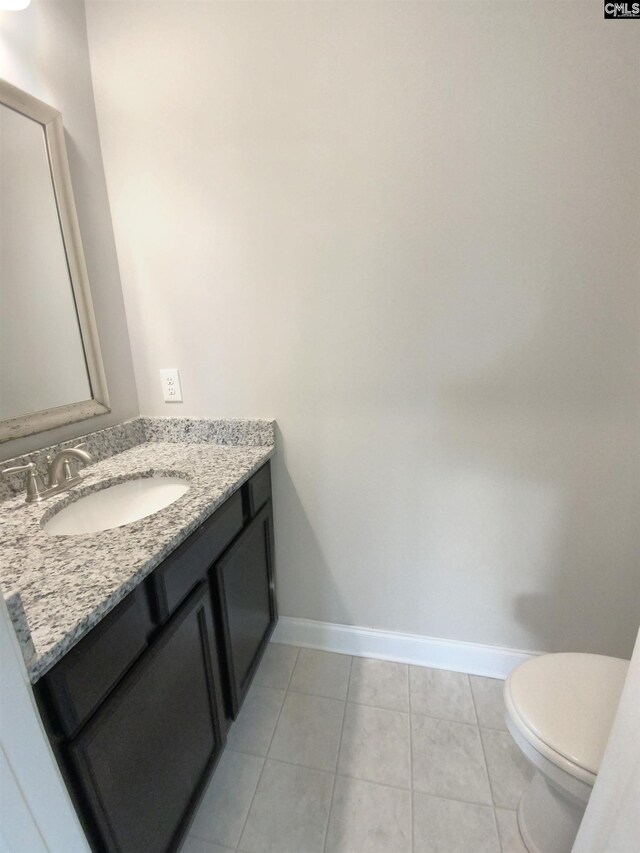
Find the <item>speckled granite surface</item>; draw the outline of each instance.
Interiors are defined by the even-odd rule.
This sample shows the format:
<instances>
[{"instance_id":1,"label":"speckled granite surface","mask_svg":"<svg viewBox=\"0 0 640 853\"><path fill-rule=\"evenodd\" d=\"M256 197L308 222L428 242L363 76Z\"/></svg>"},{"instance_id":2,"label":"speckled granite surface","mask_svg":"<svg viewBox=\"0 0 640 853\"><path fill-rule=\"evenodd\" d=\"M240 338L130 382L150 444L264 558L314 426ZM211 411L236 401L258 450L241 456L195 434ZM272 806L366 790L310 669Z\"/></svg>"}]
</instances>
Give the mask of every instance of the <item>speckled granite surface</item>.
<instances>
[{"instance_id":1,"label":"speckled granite surface","mask_svg":"<svg viewBox=\"0 0 640 853\"><path fill-rule=\"evenodd\" d=\"M220 419L174 418L145 418L141 418L147 441L203 443L211 443L227 445L255 445L264 446L275 445L274 422L270 420Z\"/></svg>"},{"instance_id":2,"label":"speckled granite surface","mask_svg":"<svg viewBox=\"0 0 640 853\"><path fill-rule=\"evenodd\" d=\"M105 459L146 441L145 429L141 417L94 432L73 440L46 447L21 456L6 460L0 464L2 469L34 462L39 472L44 475L46 471L46 457L62 449L73 447L83 442L95 462ZM25 492L25 475L21 473L0 478L0 502Z\"/></svg>"},{"instance_id":3,"label":"speckled granite surface","mask_svg":"<svg viewBox=\"0 0 640 853\"><path fill-rule=\"evenodd\" d=\"M0 468L8 468L34 462L42 475L46 473L46 456L54 454L61 449L75 446L82 441L96 463L147 441L221 444L271 446L275 444L275 421L260 419L224 419L139 417L108 428L90 433L80 438L44 448L0 463ZM0 502L24 491L24 474L16 474L6 478L0 476Z\"/></svg>"},{"instance_id":4,"label":"speckled granite surface","mask_svg":"<svg viewBox=\"0 0 640 853\"><path fill-rule=\"evenodd\" d=\"M153 441L139 444L84 469L82 485L38 504L26 504L22 494L0 503L0 582L21 643L30 679L34 683L119 602L273 454L273 445L181 444ZM119 528L84 536L49 537L40 524L57 510L88 493L123 480L160 473L182 476L190 480L190 490L170 506L148 517Z\"/></svg>"}]
</instances>

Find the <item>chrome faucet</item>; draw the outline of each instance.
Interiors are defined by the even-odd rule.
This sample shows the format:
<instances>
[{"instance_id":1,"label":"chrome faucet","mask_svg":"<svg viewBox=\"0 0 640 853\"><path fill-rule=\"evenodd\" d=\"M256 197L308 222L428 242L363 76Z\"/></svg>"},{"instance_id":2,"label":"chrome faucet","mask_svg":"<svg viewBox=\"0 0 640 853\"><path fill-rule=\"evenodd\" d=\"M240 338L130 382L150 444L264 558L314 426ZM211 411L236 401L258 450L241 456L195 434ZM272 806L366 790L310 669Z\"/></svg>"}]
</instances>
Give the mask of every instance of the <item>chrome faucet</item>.
<instances>
[{"instance_id":1,"label":"chrome faucet","mask_svg":"<svg viewBox=\"0 0 640 853\"><path fill-rule=\"evenodd\" d=\"M92 460L90 454L81 448L87 446L83 442L75 447L61 450L52 457L47 457L47 483L36 470L36 465L32 462L23 465L5 469L0 472L4 477L20 472L26 472L26 502L38 502L68 489L80 482L82 478L78 472L78 463L89 464Z\"/></svg>"}]
</instances>

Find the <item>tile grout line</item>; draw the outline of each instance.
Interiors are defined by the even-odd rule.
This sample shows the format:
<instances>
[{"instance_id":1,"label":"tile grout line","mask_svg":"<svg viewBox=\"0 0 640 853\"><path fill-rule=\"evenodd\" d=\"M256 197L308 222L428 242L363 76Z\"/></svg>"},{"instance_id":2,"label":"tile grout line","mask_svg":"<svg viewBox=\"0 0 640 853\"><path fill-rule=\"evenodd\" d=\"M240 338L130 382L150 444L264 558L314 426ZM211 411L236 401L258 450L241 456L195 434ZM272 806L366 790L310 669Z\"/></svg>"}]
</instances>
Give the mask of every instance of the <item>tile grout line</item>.
<instances>
[{"instance_id":1,"label":"tile grout line","mask_svg":"<svg viewBox=\"0 0 640 853\"><path fill-rule=\"evenodd\" d=\"M343 699L338 698L334 695L330 696L318 693L313 693L306 691L298 689L289 689L285 692L312 698L320 698L328 700L338 701L345 702L347 701L346 697ZM361 703L350 703L353 704L363 704ZM378 707L376 706L370 706L373 707Z\"/></svg>"},{"instance_id":2,"label":"tile grout line","mask_svg":"<svg viewBox=\"0 0 640 853\"><path fill-rule=\"evenodd\" d=\"M346 700L349 693L353 660L353 656L350 656L349 673L347 681L347 690L345 698L342 719L341 729L336 760L336 765L333 777L332 788L329 808L325 830L323 846L323 853L326 853L326 848L328 840L328 832L331 819L337 778L340 754L343 738L347 704Z\"/></svg>"},{"instance_id":3,"label":"tile grout line","mask_svg":"<svg viewBox=\"0 0 640 853\"><path fill-rule=\"evenodd\" d=\"M288 686L285 691L306 696L343 701L360 706L401 713L410 713L434 719L498 731L506 731L504 727L479 723L475 707L472 688L470 687L476 722L472 723L459 719L432 713L405 711L400 708L360 701L355 701L349 698L349 689L345 699L320 693L314 693L298 688L292 688ZM399 666L406 666L409 673L412 665L422 669L432 669L434 668L415 664L406 664L402 662L390 661L384 663L395 663ZM370 658L361 658L357 656L350 656L353 662L356 657L360 660L378 660ZM325 654L334 654L343 657L347 657L346 653L330 652ZM475 676L492 680L503 681L503 679L497 679L486 676ZM466 673L457 673L465 676L470 680L470 675ZM409 694L411 694L410 683L410 674L409 677ZM302 650L307 647L299 647L298 652ZM324 650L310 649L320 651Z\"/></svg>"},{"instance_id":4,"label":"tile grout line","mask_svg":"<svg viewBox=\"0 0 640 853\"><path fill-rule=\"evenodd\" d=\"M413 786L404 787L380 781L353 775L346 772L336 772L316 767L306 764L298 763L280 758L269 757L268 761L294 767L298 767L322 773L327 773L377 786L388 788L396 791L409 792L413 790L426 796L471 805L493 808L493 801L489 802L469 799L434 793L413 788ZM230 752L266 760L263 756L237 749L228 748ZM518 810L504 806L496 806L502 810L516 812Z\"/></svg>"},{"instance_id":5,"label":"tile grout line","mask_svg":"<svg viewBox=\"0 0 640 853\"><path fill-rule=\"evenodd\" d=\"M410 822L409 820L410 850L414 848L414 822L415 815L414 802L414 793L423 793L414 789L413 776L413 741L412 720L414 715L412 702L411 675L412 664L404 664L407 676L408 709L409 723L409 756L410 776L409 787L405 788L376 780L364 778L346 773L338 773L337 766L333 773L332 787L328 815L325 827L323 849L326 853L326 847L329 837L328 833L335 797L335 790L338 775L348 779L401 792L409 791ZM302 647L297 646L285 688L282 703L264 756L238 748L232 748L225 744L226 751L262 760L262 766L236 843L232 848L237 852L263 776L267 760L284 765L318 771L319 768L281 759L269 758L269 754L288 693L331 700L335 700L336 696L325 696L300 690L292 690L291 685ZM493 788L489 774L485 747L481 732L482 728L492 731L504 731L504 729L490 725L480 726L476 700L471 682L471 675L464 673L467 678L476 723L471 725L478 729L485 766L485 770L490 789L494 824L499 844L502 850L502 841L497 824L497 814L494 799ZM347 679L347 690L344 702L340 735L336 765L338 764L344 736L347 704L394 713L404 713L399 709L367 702L349 700L354 656L349 654L349 673ZM489 804L453 797L424 793L427 796L470 805L485 806ZM461 720L453 720L449 717L441 716L426 713L416 715L461 725L470 725ZM517 810L502 807L505 811L517 813ZM196 839L209 842L197 835L192 835Z\"/></svg>"},{"instance_id":6,"label":"tile grout line","mask_svg":"<svg viewBox=\"0 0 640 853\"><path fill-rule=\"evenodd\" d=\"M289 685L291 681L293 674L300 652L299 646L292 669L287 684L284 694L283 699L274 728L267 747L262 766L252 798L244 821L235 846L235 850L239 850L239 846L248 821L249 816L265 769L268 758L269 752L284 706Z\"/></svg>"},{"instance_id":7,"label":"tile grout line","mask_svg":"<svg viewBox=\"0 0 640 853\"><path fill-rule=\"evenodd\" d=\"M310 693L310 692L298 689L290 689L286 692L317 698L332 699L336 701L344 701L357 706L374 708L374 709L400 713L409 713L408 711L397 707L389 707L388 705L374 704L370 702L356 701L348 698L348 693L346 699L338 699L335 695L331 696L318 693Z\"/></svg>"},{"instance_id":8,"label":"tile grout line","mask_svg":"<svg viewBox=\"0 0 640 853\"><path fill-rule=\"evenodd\" d=\"M428 714L416 712L412 712L412 716L417 717L423 717L434 720L451 723L455 725L465 726L477 729L481 727L477 724L464 721L457 719L452 719L449 717L435 716L432 714ZM501 731L497 729L492 729L495 731Z\"/></svg>"},{"instance_id":9,"label":"tile grout line","mask_svg":"<svg viewBox=\"0 0 640 853\"><path fill-rule=\"evenodd\" d=\"M471 695L474 712L477 721L478 735L481 745L487 779L491 796L492 804L492 812L494 828L498 842L498 847L500 851L504 851L497 821L495 802L491 780L489 773L486 752L481 732L481 728L473 689L469 675L467 673L467 680L469 684L469 688Z\"/></svg>"},{"instance_id":10,"label":"tile grout line","mask_svg":"<svg viewBox=\"0 0 640 853\"><path fill-rule=\"evenodd\" d=\"M508 732L508 730L503 727L499 727L490 725L482 724L478 724L478 728L492 731L501 732Z\"/></svg>"},{"instance_id":11,"label":"tile grout line","mask_svg":"<svg viewBox=\"0 0 640 853\"><path fill-rule=\"evenodd\" d=\"M480 723L476 705L475 698L469 675L467 674L466 676L469 692L472 702L472 706L475 720L475 724L478 729L480 728ZM486 763L486 757L485 759L485 765Z\"/></svg>"},{"instance_id":12,"label":"tile grout line","mask_svg":"<svg viewBox=\"0 0 640 853\"><path fill-rule=\"evenodd\" d=\"M385 707L369 703L349 701L354 656L349 655L350 660L346 697L342 700L344 704L336 767L333 773L332 792L327 820L325 828L323 849L326 853L326 846L329 838L328 833L335 796L335 788L338 775L371 784L399 791L410 791L410 850L414 848L414 809L413 758L412 719L414 715L411 698L411 665L406 664L409 707L409 734L410 780L408 789L374 780L362 778L345 773L339 774L337 768L343 740L347 704L363 707L368 707L384 711L397 713L399 709ZM267 760L294 767L301 767L317 771L319 768L280 759L269 758L269 753L288 693L292 693L311 697L335 700L336 696L324 696L300 690L292 690L291 685L302 647L298 647L284 693L283 700L264 756L238 749L229 749L229 751L263 759L263 764L234 850L239 850L239 845L250 815L264 771ZM471 685L469 673L465 673L469 685L476 722L474 728L478 728L485 765L485 770L490 789L494 824L500 846L502 845L497 827L496 807L493 801L493 790L489 776L485 750L481 735L475 699ZM431 714L417 714L415 715L465 725L470 725L465 722ZM451 797L437 797L446 800L473 805L487 806L489 804ZM485 726L484 728L494 730L494 726Z\"/></svg>"},{"instance_id":13,"label":"tile grout line","mask_svg":"<svg viewBox=\"0 0 640 853\"><path fill-rule=\"evenodd\" d=\"M411 787L404 787L393 785L373 779L355 776L345 772L337 772L316 767L310 765L297 763L279 758L270 757L268 761L288 766L311 770L318 773L330 774L380 787L388 788L395 791L407 792L411 792ZM480 803L476 801L464 800L457 799L453 797L444 797L441 795L428 794L427 792L418 792L430 796L434 796L443 799L449 799L469 804L478 805L482 805L491 807L491 803ZM263 758L252 753L247 753L236 749L228 751L237 754L241 754L248 757Z\"/></svg>"},{"instance_id":14,"label":"tile grout line","mask_svg":"<svg viewBox=\"0 0 640 853\"><path fill-rule=\"evenodd\" d=\"M330 696L309 693L298 690L287 689L287 693L314 698L320 698L331 701L341 702L358 707L369 708L387 712L426 718L443 722L480 729L484 729L499 732L505 732L505 729L486 725L480 725L476 722L470 722L450 717L428 713L410 711L362 702L355 702L349 699L345 700ZM235 749L236 752L241 750Z\"/></svg>"}]
</instances>

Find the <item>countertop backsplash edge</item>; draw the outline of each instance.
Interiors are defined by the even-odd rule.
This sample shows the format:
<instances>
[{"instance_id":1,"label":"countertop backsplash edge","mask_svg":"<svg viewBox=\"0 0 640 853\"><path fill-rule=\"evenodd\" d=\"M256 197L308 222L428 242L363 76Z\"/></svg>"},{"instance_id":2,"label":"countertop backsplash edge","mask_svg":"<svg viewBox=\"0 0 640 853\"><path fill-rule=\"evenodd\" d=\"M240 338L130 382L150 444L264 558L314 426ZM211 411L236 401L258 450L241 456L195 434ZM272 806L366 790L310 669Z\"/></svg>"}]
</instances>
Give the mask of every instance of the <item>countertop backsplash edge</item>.
<instances>
[{"instance_id":1,"label":"countertop backsplash edge","mask_svg":"<svg viewBox=\"0 0 640 853\"><path fill-rule=\"evenodd\" d=\"M153 417L141 416L67 441L52 445L3 461L0 465L0 469L18 466L34 462L41 475L46 473L47 457L65 449L84 443L94 462L99 462L146 442L184 443L193 444L207 443L224 445L275 446L275 421L267 419L224 419L177 417ZM8 477L0 477L0 502L14 497L25 490L24 474L15 474Z\"/></svg>"}]
</instances>

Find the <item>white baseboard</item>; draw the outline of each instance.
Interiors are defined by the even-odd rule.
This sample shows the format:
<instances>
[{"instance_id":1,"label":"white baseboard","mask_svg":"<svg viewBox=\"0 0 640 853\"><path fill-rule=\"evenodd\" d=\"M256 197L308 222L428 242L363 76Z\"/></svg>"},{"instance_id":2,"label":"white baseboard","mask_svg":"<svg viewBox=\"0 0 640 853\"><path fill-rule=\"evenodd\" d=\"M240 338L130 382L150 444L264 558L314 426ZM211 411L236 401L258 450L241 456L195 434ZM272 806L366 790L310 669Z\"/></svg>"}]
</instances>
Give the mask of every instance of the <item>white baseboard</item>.
<instances>
[{"instance_id":1,"label":"white baseboard","mask_svg":"<svg viewBox=\"0 0 640 853\"><path fill-rule=\"evenodd\" d=\"M279 619L272 638L274 642L352 655L419 665L459 672L504 679L515 666L533 657L538 653L494 646L385 631L284 616Z\"/></svg>"}]
</instances>

